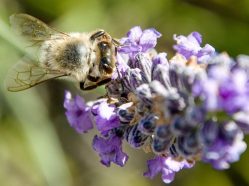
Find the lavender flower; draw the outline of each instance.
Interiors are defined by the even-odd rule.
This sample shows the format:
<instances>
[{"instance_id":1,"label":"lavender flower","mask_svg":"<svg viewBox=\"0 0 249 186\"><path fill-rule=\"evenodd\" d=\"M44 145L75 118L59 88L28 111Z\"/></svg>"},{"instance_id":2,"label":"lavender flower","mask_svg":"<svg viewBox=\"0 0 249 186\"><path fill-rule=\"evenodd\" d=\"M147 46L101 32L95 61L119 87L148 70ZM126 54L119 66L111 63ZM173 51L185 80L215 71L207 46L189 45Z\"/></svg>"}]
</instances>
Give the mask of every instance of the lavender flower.
<instances>
[{"instance_id":1,"label":"lavender flower","mask_svg":"<svg viewBox=\"0 0 249 186\"><path fill-rule=\"evenodd\" d=\"M177 172L184 168L191 168L194 164L195 163L190 163L185 160L181 161L176 161L170 157L162 157L158 156L153 159L149 160L148 159L147 165L148 163L148 171L144 173L144 176L149 177L147 178L153 179L157 174L161 172L162 174L162 178L163 182L167 183L171 183L174 179L176 171Z\"/></svg>"},{"instance_id":2,"label":"lavender flower","mask_svg":"<svg viewBox=\"0 0 249 186\"><path fill-rule=\"evenodd\" d=\"M75 99L73 99L70 92L66 91L65 95L64 108L66 108L66 116L71 127L73 127L77 132L82 133L88 132L89 130L93 128L93 125L90 116L90 107L86 105L84 101L80 96L76 96Z\"/></svg>"},{"instance_id":3,"label":"lavender flower","mask_svg":"<svg viewBox=\"0 0 249 186\"><path fill-rule=\"evenodd\" d=\"M112 79L106 86L106 93L104 97L90 103L85 104L82 98L78 96L73 100L68 92L66 95L64 105L67 110L66 115L71 126L81 133L93 128L93 122L101 135L93 138L93 148L100 155L102 165L110 166L111 162L123 167L129 157L122 150L122 143L125 139L131 147L137 149L143 149L156 155L154 159L148 161L148 171L143 174L151 179L161 172L164 183L169 183L173 181L176 172L184 168L191 168L197 160L211 164L215 168L220 170L229 168L230 164L237 161L246 148L246 144L243 140L244 135L249 132L249 64L249 56L239 56L235 61L225 54L216 54L214 48L208 44L201 48L202 39L200 33L194 32L187 36L173 36L177 43L174 48L178 53L169 60L166 53L157 53L154 48L161 34L154 29L147 29L142 31L140 27L133 27L126 36L120 40L122 45L118 48L116 70L113 74Z\"/></svg>"},{"instance_id":4,"label":"lavender flower","mask_svg":"<svg viewBox=\"0 0 249 186\"><path fill-rule=\"evenodd\" d=\"M179 36L174 35L174 39L175 39L177 43L174 47L175 50L182 55L187 59L188 59L192 56L196 56L198 59L198 61L202 63L203 62L207 61L215 52L215 50L211 45L207 44L202 48L200 45L201 45L202 41L202 36L197 32L193 32L186 37L181 35Z\"/></svg>"},{"instance_id":5,"label":"lavender flower","mask_svg":"<svg viewBox=\"0 0 249 186\"><path fill-rule=\"evenodd\" d=\"M122 167L122 165L123 167L128 159L128 157L122 150L122 141L119 137L115 136L111 136L111 137L106 139L101 137L95 136L93 140L93 149L98 153L101 158L101 163L108 167L109 167L111 162L112 162Z\"/></svg>"}]
</instances>

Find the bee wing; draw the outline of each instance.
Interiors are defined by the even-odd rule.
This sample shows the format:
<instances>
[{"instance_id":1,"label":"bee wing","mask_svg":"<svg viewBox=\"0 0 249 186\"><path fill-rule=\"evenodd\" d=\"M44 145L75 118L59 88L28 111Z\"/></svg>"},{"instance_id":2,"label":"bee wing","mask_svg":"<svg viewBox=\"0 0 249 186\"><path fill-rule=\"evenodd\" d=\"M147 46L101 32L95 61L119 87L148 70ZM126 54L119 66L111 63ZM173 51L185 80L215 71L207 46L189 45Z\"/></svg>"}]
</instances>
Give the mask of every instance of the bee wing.
<instances>
[{"instance_id":1,"label":"bee wing","mask_svg":"<svg viewBox=\"0 0 249 186\"><path fill-rule=\"evenodd\" d=\"M9 71L6 78L5 83L6 87L8 91L15 92L27 89L37 85L48 80L64 76L68 76L66 74L58 71L49 70L41 67L37 64L32 63L27 60L22 60L12 67Z\"/></svg>"},{"instance_id":2,"label":"bee wing","mask_svg":"<svg viewBox=\"0 0 249 186\"><path fill-rule=\"evenodd\" d=\"M50 35L58 34L62 34L66 35L65 33L59 32L51 28L45 24L45 23L38 19L34 17L27 14L14 14L10 16L10 23L12 28L16 33L29 41L33 42L34 43L43 41L48 39L52 36Z\"/></svg>"}]
</instances>

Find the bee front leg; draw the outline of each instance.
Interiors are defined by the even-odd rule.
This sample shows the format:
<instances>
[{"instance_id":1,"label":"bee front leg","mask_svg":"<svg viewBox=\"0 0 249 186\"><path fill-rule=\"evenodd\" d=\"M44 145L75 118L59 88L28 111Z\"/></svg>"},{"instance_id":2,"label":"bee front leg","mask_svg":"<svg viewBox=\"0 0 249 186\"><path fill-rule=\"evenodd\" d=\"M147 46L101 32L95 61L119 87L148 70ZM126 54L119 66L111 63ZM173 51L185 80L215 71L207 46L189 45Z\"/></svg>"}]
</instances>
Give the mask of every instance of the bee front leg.
<instances>
[{"instance_id":1,"label":"bee front leg","mask_svg":"<svg viewBox=\"0 0 249 186\"><path fill-rule=\"evenodd\" d=\"M80 82L79 85L80 89L83 90L84 88L84 82Z\"/></svg>"},{"instance_id":2,"label":"bee front leg","mask_svg":"<svg viewBox=\"0 0 249 186\"><path fill-rule=\"evenodd\" d=\"M92 90L96 88L97 88L98 85L97 84L85 85L85 82L80 82L80 89L84 91L87 90Z\"/></svg>"}]
</instances>

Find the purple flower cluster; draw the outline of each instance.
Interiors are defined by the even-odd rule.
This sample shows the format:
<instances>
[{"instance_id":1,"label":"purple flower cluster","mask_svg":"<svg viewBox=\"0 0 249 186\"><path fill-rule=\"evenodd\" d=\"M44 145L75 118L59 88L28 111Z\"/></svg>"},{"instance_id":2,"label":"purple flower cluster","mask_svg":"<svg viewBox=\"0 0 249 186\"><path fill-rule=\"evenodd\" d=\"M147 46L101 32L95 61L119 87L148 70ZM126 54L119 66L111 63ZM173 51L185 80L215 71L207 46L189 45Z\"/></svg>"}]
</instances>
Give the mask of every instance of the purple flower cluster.
<instances>
[{"instance_id":1,"label":"purple flower cluster","mask_svg":"<svg viewBox=\"0 0 249 186\"><path fill-rule=\"evenodd\" d=\"M102 164L109 167L112 162L120 166L124 166L128 159L128 155L123 152L122 145L125 140L132 148L148 150L154 157L148 161L148 171L143 175L150 178L155 177L158 173L162 173L162 180L166 183L172 182L177 172L184 168L192 168L196 161L207 162L217 169L228 169L231 163L239 160L240 156L246 149L246 144L243 140L245 134L249 133L249 56L242 55L235 60L224 54L218 54L212 46L207 43L204 47L200 46L202 41L200 33L194 32L187 36L173 36L177 43L174 47L176 54L168 61L166 53L156 53L155 47L161 34L154 29L143 30L139 27L134 27L128 32L127 37L120 39L121 45L118 49L117 60L117 68L113 75L112 79L106 86L106 97L86 103L78 96L72 98L69 92L66 92L64 105L69 123L77 132L88 132L95 124L100 135L93 138L93 149L99 154Z\"/></svg>"}]
</instances>

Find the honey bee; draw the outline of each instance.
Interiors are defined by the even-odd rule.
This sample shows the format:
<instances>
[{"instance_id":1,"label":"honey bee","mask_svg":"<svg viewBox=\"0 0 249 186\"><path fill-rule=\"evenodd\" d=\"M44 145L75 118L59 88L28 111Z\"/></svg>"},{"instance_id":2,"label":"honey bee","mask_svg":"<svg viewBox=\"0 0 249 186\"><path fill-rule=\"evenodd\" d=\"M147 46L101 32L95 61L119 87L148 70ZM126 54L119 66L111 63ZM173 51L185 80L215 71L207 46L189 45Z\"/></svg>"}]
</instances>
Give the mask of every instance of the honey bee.
<instances>
[{"instance_id":1,"label":"honey bee","mask_svg":"<svg viewBox=\"0 0 249 186\"><path fill-rule=\"evenodd\" d=\"M82 90L91 90L110 81L112 74L115 69L116 54L119 43L117 40L112 38L108 33L103 30L97 30L92 32L74 33L65 33L54 30L38 19L26 14L15 14L10 17L10 23L13 30L25 39L33 44L39 46L39 58L37 63L29 59L23 59L11 68L8 74L5 82L8 90L14 92L24 90L30 88L50 79L62 77L68 77L77 82Z\"/></svg>"}]
</instances>

